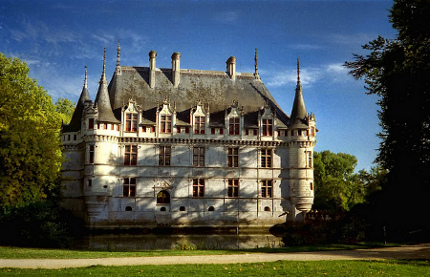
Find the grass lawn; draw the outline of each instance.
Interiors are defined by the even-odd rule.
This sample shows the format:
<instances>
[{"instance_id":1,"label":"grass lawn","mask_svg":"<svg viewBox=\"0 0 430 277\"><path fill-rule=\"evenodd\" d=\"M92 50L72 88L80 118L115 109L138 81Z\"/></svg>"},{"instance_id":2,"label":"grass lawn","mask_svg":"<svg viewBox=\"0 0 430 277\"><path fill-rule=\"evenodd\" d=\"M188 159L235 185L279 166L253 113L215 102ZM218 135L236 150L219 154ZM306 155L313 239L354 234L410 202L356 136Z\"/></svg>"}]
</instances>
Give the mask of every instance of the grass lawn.
<instances>
[{"instance_id":1,"label":"grass lawn","mask_svg":"<svg viewBox=\"0 0 430 277\"><path fill-rule=\"evenodd\" d=\"M85 276L89 275L102 276L206 276L221 276L225 275L232 276L382 276L430 276L430 269L428 261L407 261L394 260L390 261L310 261L306 262L294 261L283 261L264 263L234 264L222 265L179 265L157 266L150 265L142 266L128 266L114 267L98 266L82 268L75 268L50 270L44 269L12 269L4 268L0 269L0 275L11 276L19 275L22 276Z\"/></svg>"},{"instance_id":2,"label":"grass lawn","mask_svg":"<svg viewBox=\"0 0 430 277\"><path fill-rule=\"evenodd\" d=\"M92 251L78 250L56 249L46 249L30 248L12 247L0 246L0 259L66 259L89 258L125 257L167 256L190 255L205 255L253 253L261 252L262 253L273 253L296 252L321 251L364 248L382 246L384 245L366 244L361 244L357 245L323 245L301 246L293 247L271 248L264 248L237 250L154 250L132 251Z\"/></svg>"}]
</instances>

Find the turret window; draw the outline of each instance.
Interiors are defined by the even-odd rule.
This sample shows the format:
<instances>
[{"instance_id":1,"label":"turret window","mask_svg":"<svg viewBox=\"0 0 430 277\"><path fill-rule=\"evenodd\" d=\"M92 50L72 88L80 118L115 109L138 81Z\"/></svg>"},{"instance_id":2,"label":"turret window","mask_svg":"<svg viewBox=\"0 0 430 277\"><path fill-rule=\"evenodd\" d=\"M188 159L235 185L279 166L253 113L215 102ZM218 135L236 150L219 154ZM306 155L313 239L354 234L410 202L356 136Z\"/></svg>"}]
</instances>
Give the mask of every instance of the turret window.
<instances>
[{"instance_id":1,"label":"turret window","mask_svg":"<svg viewBox=\"0 0 430 277\"><path fill-rule=\"evenodd\" d=\"M262 180L261 185L261 197L264 198L272 198L273 196L273 184L272 180Z\"/></svg>"},{"instance_id":2,"label":"turret window","mask_svg":"<svg viewBox=\"0 0 430 277\"><path fill-rule=\"evenodd\" d=\"M172 116L170 115L161 115L160 120L160 132L163 133L171 133L172 127Z\"/></svg>"},{"instance_id":3,"label":"turret window","mask_svg":"<svg viewBox=\"0 0 430 277\"><path fill-rule=\"evenodd\" d=\"M126 114L125 131L128 132L137 132L138 124L137 126L138 120L138 114L132 113L128 113Z\"/></svg>"},{"instance_id":4,"label":"turret window","mask_svg":"<svg viewBox=\"0 0 430 277\"><path fill-rule=\"evenodd\" d=\"M94 129L94 120L95 119L92 118L88 119L88 129Z\"/></svg>"},{"instance_id":5,"label":"turret window","mask_svg":"<svg viewBox=\"0 0 430 277\"><path fill-rule=\"evenodd\" d=\"M127 145L125 146L124 159L124 165L137 165L137 145Z\"/></svg>"},{"instance_id":6,"label":"turret window","mask_svg":"<svg viewBox=\"0 0 430 277\"><path fill-rule=\"evenodd\" d=\"M313 156L312 151L307 151L308 161L308 167L311 168L313 167Z\"/></svg>"},{"instance_id":7,"label":"turret window","mask_svg":"<svg viewBox=\"0 0 430 277\"><path fill-rule=\"evenodd\" d=\"M262 135L265 136L272 136L272 129L273 120L271 119L263 119L262 122Z\"/></svg>"},{"instance_id":8,"label":"turret window","mask_svg":"<svg viewBox=\"0 0 430 277\"><path fill-rule=\"evenodd\" d=\"M234 117L229 119L229 135L239 135L240 133L240 118L238 117Z\"/></svg>"},{"instance_id":9,"label":"turret window","mask_svg":"<svg viewBox=\"0 0 430 277\"><path fill-rule=\"evenodd\" d=\"M95 152L94 147L95 149L94 145L90 145L89 148L89 163L94 163L94 156Z\"/></svg>"},{"instance_id":10,"label":"turret window","mask_svg":"<svg viewBox=\"0 0 430 277\"><path fill-rule=\"evenodd\" d=\"M272 149L261 149L261 167L265 167L268 168L272 167Z\"/></svg>"},{"instance_id":11,"label":"turret window","mask_svg":"<svg viewBox=\"0 0 430 277\"><path fill-rule=\"evenodd\" d=\"M194 129L194 133L197 134L205 134L205 117L203 116L195 116Z\"/></svg>"}]
</instances>

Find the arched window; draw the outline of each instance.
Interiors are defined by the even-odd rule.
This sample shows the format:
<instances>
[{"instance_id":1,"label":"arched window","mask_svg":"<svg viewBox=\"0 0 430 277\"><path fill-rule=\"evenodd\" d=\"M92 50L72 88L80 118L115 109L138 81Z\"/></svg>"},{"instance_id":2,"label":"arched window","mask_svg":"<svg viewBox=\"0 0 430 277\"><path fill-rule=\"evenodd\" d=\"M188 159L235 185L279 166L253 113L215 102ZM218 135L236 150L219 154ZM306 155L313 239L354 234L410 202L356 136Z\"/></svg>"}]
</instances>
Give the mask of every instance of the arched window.
<instances>
[{"instance_id":1,"label":"arched window","mask_svg":"<svg viewBox=\"0 0 430 277\"><path fill-rule=\"evenodd\" d=\"M157 204L161 204L170 203L170 195L167 191L163 190L164 191L160 191L157 195Z\"/></svg>"},{"instance_id":2,"label":"arched window","mask_svg":"<svg viewBox=\"0 0 430 277\"><path fill-rule=\"evenodd\" d=\"M185 206L181 206L179 210L182 211L186 211L186 210Z\"/></svg>"},{"instance_id":3,"label":"arched window","mask_svg":"<svg viewBox=\"0 0 430 277\"><path fill-rule=\"evenodd\" d=\"M208 209L208 211L215 211L215 208L212 206L211 205Z\"/></svg>"},{"instance_id":4,"label":"arched window","mask_svg":"<svg viewBox=\"0 0 430 277\"><path fill-rule=\"evenodd\" d=\"M125 209L125 211L132 211L132 207L130 206L126 206Z\"/></svg>"},{"instance_id":5,"label":"arched window","mask_svg":"<svg viewBox=\"0 0 430 277\"><path fill-rule=\"evenodd\" d=\"M166 207L162 207L161 206L160 211L166 211Z\"/></svg>"},{"instance_id":6,"label":"arched window","mask_svg":"<svg viewBox=\"0 0 430 277\"><path fill-rule=\"evenodd\" d=\"M264 211L271 211L270 207L268 206L267 205L264 209Z\"/></svg>"}]
</instances>

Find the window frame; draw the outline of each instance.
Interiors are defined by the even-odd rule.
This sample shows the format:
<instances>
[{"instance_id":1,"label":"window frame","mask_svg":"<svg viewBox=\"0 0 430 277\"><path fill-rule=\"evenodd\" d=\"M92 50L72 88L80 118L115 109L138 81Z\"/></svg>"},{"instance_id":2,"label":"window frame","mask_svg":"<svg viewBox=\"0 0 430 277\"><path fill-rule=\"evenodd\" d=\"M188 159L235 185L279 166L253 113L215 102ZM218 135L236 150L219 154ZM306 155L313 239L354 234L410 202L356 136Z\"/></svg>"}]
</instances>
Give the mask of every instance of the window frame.
<instances>
[{"instance_id":1,"label":"window frame","mask_svg":"<svg viewBox=\"0 0 430 277\"><path fill-rule=\"evenodd\" d=\"M136 197L136 189L137 185L136 178L134 177L124 177L123 180L123 188L122 197L128 197L126 198L132 197Z\"/></svg>"},{"instance_id":2,"label":"window frame","mask_svg":"<svg viewBox=\"0 0 430 277\"><path fill-rule=\"evenodd\" d=\"M132 113L128 112L130 113L125 113L125 132L134 133L138 131L138 114L136 113Z\"/></svg>"},{"instance_id":3,"label":"window frame","mask_svg":"<svg viewBox=\"0 0 430 277\"><path fill-rule=\"evenodd\" d=\"M239 147L228 147L227 154L227 167L235 168L239 167Z\"/></svg>"},{"instance_id":4,"label":"window frame","mask_svg":"<svg viewBox=\"0 0 430 277\"><path fill-rule=\"evenodd\" d=\"M192 191L193 195L193 198L203 198L205 194L205 179L198 178L194 178L193 181L193 187Z\"/></svg>"},{"instance_id":5,"label":"window frame","mask_svg":"<svg viewBox=\"0 0 430 277\"><path fill-rule=\"evenodd\" d=\"M240 117L236 117L238 116L229 118L229 135L240 135Z\"/></svg>"},{"instance_id":6,"label":"window frame","mask_svg":"<svg viewBox=\"0 0 430 277\"><path fill-rule=\"evenodd\" d=\"M160 116L160 133L168 134L172 133L172 115L167 114L163 114L161 115Z\"/></svg>"},{"instance_id":7,"label":"window frame","mask_svg":"<svg viewBox=\"0 0 430 277\"><path fill-rule=\"evenodd\" d=\"M273 166L273 149L269 148L264 148L260 149L260 167L265 168L272 168Z\"/></svg>"},{"instance_id":8,"label":"window frame","mask_svg":"<svg viewBox=\"0 0 430 277\"><path fill-rule=\"evenodd\" d=\"M125 145L124 150L124 165L137 165L138 150L138 146L136 145Z\"/></svg>"},{"instance_id":9,"label":"window frame","mask_svg":"<svg viewBox=\"0 0 430 277\"><path fill-rule=\"evenodd\" d=\"M269 179L264 179L266 180L261 180L261 185L260 194L261 198L273 198L273 180Z\"/></svg>"},{"instance_id":10,"label":"window frame","mask_svg":"<svg viewBox=\"0 0 430 277\"><path fill-rule=\"evenodd\" d=\"M205 147L197 146L198 147L193 147L193 158L192 162L194 167L204 167L205 165Z\"/></svg>"},{"instance_id":11,"label":"window frame","mask_svg":"<svg viewBox=\"0 0 430 277\"><path fill-rule=\"evenodd\" d=\"M239 196L240 185L239 184L239 179L228 179L227 190L227 194L229 198L238 198Z\"/></svg>"},{"instance_id":12,"label":"window frame","mask_svg":"<svg viewBox=\"0 0 430 277\"><path fill-rule=\"evenodd\" d=\"M273 119L262 119L262 136L272 136L273 134Z\"/></svg>"},{"instance_id":13,"label":"window frame","mask_svg":"<svg viewBox=\"0 0 430 277\"><path fill-rule=\"evenodd\" d=\"M159 166L170 166L171 164L171 146L166 146L166 145L164 146L159 146Z\"/></svg>"},{"instance_id":14,"label":"window frame","mask_svg":"<svg viewBox=\"0 0 430 277\"><path fill-rule=\"evenodd\" d=\"M205 134L205 116L195 116L194 119L194 134Z\"/></svg>"},{"instance_id":15,"label":"window frame","mask_svg":"<svg viewBox=\"0 0 430 277\"><path fill-rule=\"evenodd\" d=\"M89 158L88 160L90 164L94 164L95 152L95 145L89 145Z\"/></svg>"}]
</instances>

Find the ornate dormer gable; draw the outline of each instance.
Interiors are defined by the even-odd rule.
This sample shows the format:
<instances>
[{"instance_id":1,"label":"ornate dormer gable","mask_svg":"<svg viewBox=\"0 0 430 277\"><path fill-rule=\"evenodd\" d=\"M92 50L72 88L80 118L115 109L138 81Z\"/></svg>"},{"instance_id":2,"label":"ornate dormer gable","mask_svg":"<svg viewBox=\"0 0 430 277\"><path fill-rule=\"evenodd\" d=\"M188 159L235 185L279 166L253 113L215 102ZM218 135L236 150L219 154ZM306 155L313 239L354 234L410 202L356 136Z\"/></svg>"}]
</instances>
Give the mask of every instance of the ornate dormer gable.
<instances>
[{"instance_id":1,"label":"ornate dormer gable","mask_svg":"<svg viewBox=\"0 0 430 277\"><path fill-rule=\"evenodd\" d=\"M123 124L124 128L123 131L126 132L138 132L138 128L140 121L141 123L142 108L137 103L134 99L129 99L129 102L122 107L121 112L121 120Z\"/></svg>"},{"instance_id":2,"label":"ornate dormer gable","mask_svg":"<svg viewBox=\"0 0 430 277\"><path fill-rule=\"evenodd\" d=\"M240 135L242 127L243 127L243 109L239 108L238 102L237 100L233 100L231 105L230 106L230 112L227 114L226 119L226 126L228 126L228 134L231 135Z\"/></svg>"},{"instance_id":3,"label":"ornate dormer gable","mask_svg":"<svg viewBox=\"0 0 430 277\"><path fill-rule=\"evenodd\" d=\"M273 135L274 126L276 119L276 118L275 114L272 108L267 101L264 107L263 107L259 116L259 128L260 126L261 133L260 133L262 137L272 137Z\"/></svg>"},{"instance_id":4,"label":"ornate dormer gable","mask_svg":"<svg viewBox=\"0 0 430 277\"><path fill-rule=\"evenodd\" d=\"M196 134L205 134L206 132L206 126L208 125L209 121L209 113L205 108L203 104L200 100L197 100L196 106L191 109L191 123L193 127L193 133Z\"/></svg>"},{"instance_id":5,"label":"ornate dormer gable","mask_svg":"<svg viewBox=\"0 0 430 277\"><path fill-rule=\"evenodd\" d=\"M175 124L176 118L176 114L175 107L171 108L170 101L166 98L165 98L162 103L162 104L158 106L157 111L156 117L158 129L157 130L159 134L171 134L173 131L173 125Z\"/></svg>"}]
</instances>

